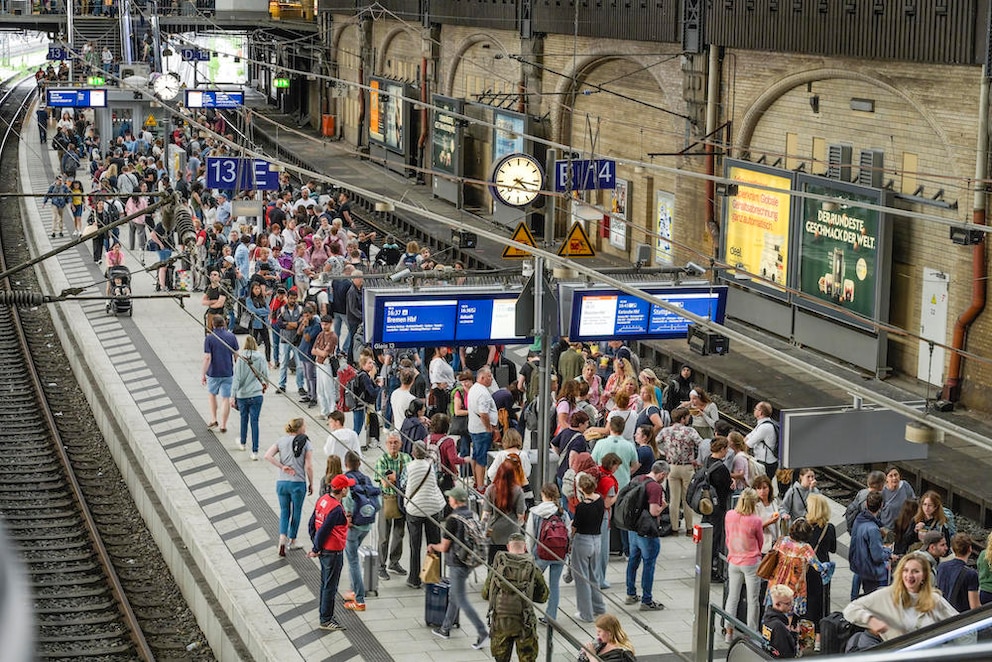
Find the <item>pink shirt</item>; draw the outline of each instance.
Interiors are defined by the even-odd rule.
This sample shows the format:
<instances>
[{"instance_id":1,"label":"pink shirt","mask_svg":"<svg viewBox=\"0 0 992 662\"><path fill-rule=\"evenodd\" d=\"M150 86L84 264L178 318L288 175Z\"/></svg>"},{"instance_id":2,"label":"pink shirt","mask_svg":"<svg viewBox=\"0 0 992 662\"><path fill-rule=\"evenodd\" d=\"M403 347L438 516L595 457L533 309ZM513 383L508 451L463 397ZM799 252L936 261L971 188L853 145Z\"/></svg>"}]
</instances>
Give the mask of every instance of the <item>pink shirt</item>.
<instances>
[{"instance_id":1,"label":"pink shirt","mask_svg":"<svg viewBox=\"0 0 992 662\"><path fill-rule=\"evenodd\" d=\"M725 534L728 553L728 563L739 566L749 566L759 564L762 555L761 550L764 539L761 518L756 515L741 516L735 509L726 513L725 524Z\"/></svg>"},{"instance_id":2,"label":"pink shirt","mask_svg":"<svg viewBox=\"0 0 992 662\"><path fill-rule=\"evenodd\" d=\"M124 263L124 256L123 252L119 251L108 251L105 256L106 262L106 267L118 266L122 266Z\"/></svg>"}]
</instances>

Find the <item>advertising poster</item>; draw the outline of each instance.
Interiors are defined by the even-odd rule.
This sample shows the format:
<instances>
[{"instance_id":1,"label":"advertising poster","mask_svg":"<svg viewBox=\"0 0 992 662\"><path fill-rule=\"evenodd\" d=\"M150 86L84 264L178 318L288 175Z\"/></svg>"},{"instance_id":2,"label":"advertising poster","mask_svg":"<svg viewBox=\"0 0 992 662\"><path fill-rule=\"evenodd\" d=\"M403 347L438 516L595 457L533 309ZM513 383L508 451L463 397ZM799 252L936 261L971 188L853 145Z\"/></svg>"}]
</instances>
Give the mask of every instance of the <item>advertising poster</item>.
<instances>
[{"instance_id":1,"label":"advertising poster","mask_svg":"<svg viewBox=\"0 0 992 662\"><path fill-rule=\"evenodd\" d=\"M727 177L741 183L737 195L727 198L725 237L725 261L731 265L772 283L785 284L788 272L789 234L791 177L776 175L741 166L730 166L728 170ZM748 187L747 183L782 189L778 192Z\"/></svg>"},{"instance_id":2,"label":"advertising poster","mask_svg":"<svg viewBox=\"0 0 992 662\"><path fill-rule=\"evenodd\" d=\"M655 264L673 264L673 253L671 244L674 213L675 209L675 198L673 194L662 191L656 191L656 207L657 233L655 259Z\"/></svg>"},{"instance_id":3,"label":"advertising poster","mask_svg":"<svg viewBox=\"0 0 992 662\"><path fill-rule=\"evenodd\" d=\"M523 117L496 112L494 118L494 123L496 127L493 148L493 158L494 162L510 154L524 152L525 121Z\"/></svg>"},{"instance_id":4,"label":"advertising poster","mask_svg":"<svg viewBox=\"0 0 992 662\"><path fill-rule=\"evenodd\" d=\"M385 81L373 79L370 83L370 139L383 144L392 150L403 153L405 144L404 110L403 95L404 89L403 85Z\"/></svg>"},{"instance_id":5,"label":"advertising poster","mask_svg":"<svg viewBox=\"0 0 992 662\"><path fill-rule=\"evenodd\" d=\"M457 125L456 118L444 111L462 113L461 101L442 97L434 96L433 101L435 107L432 135L432 163L435 170L451 174L457 174Z\"/></svg>"},{"instance_id":6,"label":"advertising poster","mask_svg":"<svg viewBox=\"0 0 992 662\"><path fill-rule=\"evenodd\" d=\"M611 212L609 241L610 245L621 250L627 250L627 213L629 202L629 191L630 185L629 181L617 178L615 187L612 192Z\"/></svg>"},{"instance_id":7,"label":"advertising poster","mask_svg":"<svg viewBox=\"0 0 992 662\"><path fill-rule=\"evenodd\" d=\"M825 202L806 198L803 203L799 273L801 291L808 296L837 305L869 318L876 318L876 295L879 284L881 223L878 212L861 207L857 203L878 203L878 195L852 193L827 184L809 183L804 186L806 192L826 196L842 198L849 202Z\"/></svg>"}]
</instances>

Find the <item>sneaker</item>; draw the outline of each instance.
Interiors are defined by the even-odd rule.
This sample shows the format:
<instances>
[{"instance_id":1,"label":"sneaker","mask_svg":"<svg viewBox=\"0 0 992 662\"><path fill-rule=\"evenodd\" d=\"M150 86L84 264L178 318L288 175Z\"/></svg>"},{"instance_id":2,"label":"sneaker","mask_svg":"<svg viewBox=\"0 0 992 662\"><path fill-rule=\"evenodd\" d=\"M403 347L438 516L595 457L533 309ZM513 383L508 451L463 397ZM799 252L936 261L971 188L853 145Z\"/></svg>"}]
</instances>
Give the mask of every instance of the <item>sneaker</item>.
<instances>
[{"instance_id":1,"label":"sneaker","mask_svg":"<svg viewBox=\"0 0 992 662\"><path fill-rule=\"evenodd\" d=\"M573 574L572 576L571 568L570 567L566 569L566 571L563 580L566 584L572 583L573 579Z\"/></svg>"},{"instance_id":2,"label":"sneaker","mask_svg":"<svg viewBox=\"0 0 992 662\"><path fill-rule=\"evenodd\" d=\"M301 388L299 389L298 390L298 395L306 397L308 397L308 393L306 389Z\"/></svg>"},{"instance_id":3,"label":"sneaker","mask_svg":"<svg viewBox=\"0 0 992 662\"><path fill-rule=\"evenodd\" d=\"M432 629L432 633L436 636L443 639L450 639L450 632L440 627Z\"/></svg>"},{"instance_id":4,"label":"sneaker","mask_svg":"<svg viewBox=\"0 0 992 662\"><path fill-rule=\"evenodd\" d=\"M577 612L574 614L574 618L578 621L582 622L589 623L593 622L593 619L587 619L582 616L581 613Z\"/></svg>"},{"instance_id":5,"label":"sneaker","mask_svg":"<svg viewBox=\"0 0 992 662\"><path fill-rule=\"evenodd\" d=\"M488 643L490 639L489 631L480 636L476 642L472 644L472 648L476 650L480 650L484 648Z\"/></svg>"},{"instance_id":6,"label":"sneaker","mask_svg":"<svg viewBox=\"0 0 992 662\"><path fill-rule=\"evenodd\" d=\"M607 590L611 588L611 584L607 582L604 582L600 584L600 589L603 590Z\"/></svg>"},{"instance_id":7,"label":"sneaker","mask_svg":"<svg viewBox=\"0 0 992 662\"><path fill-rule=\"evenodd\" d=\"M309 396L302 396L298 401L298 402L303 403L308 403L311 401L310 400Z\"/></svg>"},{"instance_id":8,"label":"sneaker","mask_svg":"<svg viewBox=\"0 0 992 662\"><path fill-rule=\"evenodd\" d=\"M253 452L251 453L250 454L250 458L252 461L256 461L258 460L258 456L257 453Z\"/></svg>"},{"instance_id":9,"label":"sneaker","mask_svg":"<svg viewBox=\"0 0 992 662\"><path fill-rule=\"evenodd\" d=\"M665 606L661 603L653 601L649 602L642 602L639 609L642 611L657 611L664 610Z\"/></svg>"},{"instance_id":10,"label":"sneaker","mask_svg":"<svg viewBox=\"0 0 992 662\"><path fill-rule=\"evenodd\" d=\"M321 623L319 627L324 630L333 631L343 631L347 629L346 627L332 620L326 623Z\"/></svg>"},{"instance_id":11,"label":"sneaker","mask_svg":"<svg viewBox=\"0 0 992 662\"><path fill-rule=\"evenodd\" d=\"M416 589L421 589L423 585L422 586L422 582L419 582L407 581L406 584L409 588Z\"/></svg>"},{"instance_id":12,"label":"sneaker","mask_svg":"<svg viewBox=\"0 0 992 662\"><path fill-rule=\"evenodd\" d=\"M403 575L407 575L407 570L403 569L399 563L393 563L388 566L388 570L396 574Z\"/></svg>"},{"instance_id":13,"label":"sneaker","mask_svg":"<svg viewBox=\"0 0 992 662\"><path fill-rule=\"evenodd\" d=\"M636 595L627 595L625 601L625 605L632 605L637 604L640 600L640 596Z\"/></svg>"},{"instance_id":14,"label":"sneaker","mask_svg":"<svg viewBox=\"0 0 992 662\"><path fill-rule=\"evenodd\" d=\"M380 580L384 580L389 581L391 578L385 567L380 567L378 575Z\"/></svg>"},{"instance_id":15,"label":"sneaker","mask_svg":"<svg viewBox=\"0 0 992 662\"><path fill-rule=\"evenodd\" d=\"M350 610L364 612L366 609L366 603L359 603L353 600L344 602L344 608Z\"/></svg>"},{"instance_id":16,"label":"sneaker","mask_svg":"<svg viewBox=\"0 0 992 662\"><path fill-rule=\"evenodd\" d=\"M354 591L351 591L347 592L342 595L342 599L347 602L348 601L354 601L356 597L356 595Z\"/></svg>"},{"instance_id":17,"label":"sneaker","mask_svg":"<svg viewBox=\"0 0 992 662\"><path fill-rule=\"evenodd\" d=\"M238 443L236 447L238 450L242 451L246 451L247 449L246 443Z\"/></svg>"},{"instance_id":18,"label":"sneaker","mask_svg":"<svg viewBox=\"0 0 992 662\"><path fill-rule=\"evenodd\" d=\"M284 394L285 392L285 387L279 387L276 389L276 393L279 394Z\"/></svg>"}]
</instances>

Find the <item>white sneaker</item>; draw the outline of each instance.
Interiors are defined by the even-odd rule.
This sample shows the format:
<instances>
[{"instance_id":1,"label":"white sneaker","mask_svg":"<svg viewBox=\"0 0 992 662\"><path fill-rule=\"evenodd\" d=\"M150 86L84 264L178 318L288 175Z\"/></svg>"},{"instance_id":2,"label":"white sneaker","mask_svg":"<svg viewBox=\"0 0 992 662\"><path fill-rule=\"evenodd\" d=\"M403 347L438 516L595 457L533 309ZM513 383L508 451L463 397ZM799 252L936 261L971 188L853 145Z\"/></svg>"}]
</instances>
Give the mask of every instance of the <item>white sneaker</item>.
<instances>
[{"instance_id":1,"label":"white sneaker","mask_svg":"<svg viewBox=\"0 0 992 662\"><path fill-rule=\"evenodd\" d=\"M256 453L252 452L251 454L250 452L250 459L253 461L257 461L258 459L258 457Z\"/></svg>"}]
</instances>

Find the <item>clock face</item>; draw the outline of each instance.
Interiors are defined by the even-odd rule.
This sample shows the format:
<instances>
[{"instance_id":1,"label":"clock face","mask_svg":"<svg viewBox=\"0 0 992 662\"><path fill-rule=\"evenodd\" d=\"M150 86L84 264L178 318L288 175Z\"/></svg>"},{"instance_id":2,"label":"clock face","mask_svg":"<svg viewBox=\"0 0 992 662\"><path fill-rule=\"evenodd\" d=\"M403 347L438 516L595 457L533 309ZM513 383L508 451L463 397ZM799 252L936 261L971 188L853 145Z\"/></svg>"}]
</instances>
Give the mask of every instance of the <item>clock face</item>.
<instances>
[{"instance_id":1,"label":"clock face","mask_svg":"<svg viewBox=\"0 0 992 662\"><path fill-rule=\"evenodd\" d=\"M544 172L539 162L530 155L518 153L503 158L496 166L490 188L492 195L503 204L514 207L523 207L529 205L537 198L544 186Z\"/></svg>"},{"instance_id":2,"label":"clock face","mask_svg":"<svg viewBox=\"0 0 992 662\"><path fill-rule=\"evenodd\" d=\"M155 93L161 100L170 100L175 98L179 93L181 86L178 76L170 72L160 76L155 80L153 85Z\"/></svg>"}]
</instances>

